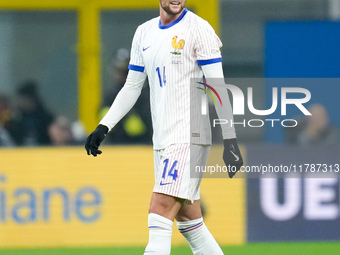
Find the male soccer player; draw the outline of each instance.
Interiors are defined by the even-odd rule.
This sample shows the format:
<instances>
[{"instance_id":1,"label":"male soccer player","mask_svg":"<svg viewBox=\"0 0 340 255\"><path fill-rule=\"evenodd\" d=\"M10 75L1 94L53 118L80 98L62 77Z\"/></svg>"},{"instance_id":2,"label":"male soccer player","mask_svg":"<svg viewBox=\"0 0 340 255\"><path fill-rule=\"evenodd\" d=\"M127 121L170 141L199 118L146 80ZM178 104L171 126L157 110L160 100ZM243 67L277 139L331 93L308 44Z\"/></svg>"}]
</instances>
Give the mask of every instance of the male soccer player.
<instances>
[{"instance_id":1,"label":"male soccer player","mask_svg":"<svg viewBox=\"0 0 340 255\"><path fill-rule=\"evenodd\" d=\"M143 254L151 254L164 255L170 254L173 219L177 220L178 229L188 241L194 254L201 255L218 255L223 254L221 249L203 222L199 201L200 195L199 186L202 178L190 178L190 163L201 166L206 165L211 142L211 134L209 122L200 114L200 108L195 116L190 116L190 104L201 97L190 97L190 78L206 77L209 84L209 78L223 78L220 48L222 44L212 27L207 22L185 8L186 0L160 0L160 16L146 22L138 27L133 38L128 76L125 84L115 99L108 113L100 122L97 128L90 134L85 145L88 155L96 156L102 153L98 147L108 133L133 106L140 94L144 81L148 75L151 97L150 101L154 134L153 133L155 183L148 216L149 236L149 242ZM232 126L222 125L222 132L225 146L223 157L226 164L238 170L244 164L237 144L235 131ZM215 106L220 119L232 119L232 111L226 90L218 90L224 106ZM194 133L190 128L190 117L195 117L199 120ZM231 171L228 176L232 177L236 173Z\"/></svg>"}]
</instances>

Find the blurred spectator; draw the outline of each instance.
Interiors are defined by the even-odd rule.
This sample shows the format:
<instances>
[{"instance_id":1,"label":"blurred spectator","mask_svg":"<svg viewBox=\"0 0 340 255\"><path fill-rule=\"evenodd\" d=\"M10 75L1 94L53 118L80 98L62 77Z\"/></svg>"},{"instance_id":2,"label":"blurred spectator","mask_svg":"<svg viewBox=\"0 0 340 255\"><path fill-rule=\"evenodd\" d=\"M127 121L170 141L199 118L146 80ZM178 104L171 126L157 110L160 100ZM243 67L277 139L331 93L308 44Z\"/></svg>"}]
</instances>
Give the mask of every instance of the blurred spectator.
<instances>
[{"instance_id":1,"label":"blurred spectator","mask_svg":"<svg viewBox=\"0 0 340 255\"><path fill-rule=\"evenodd\" d=\"M329 119L328 113L326 109L323 105L319 104L314 104L309 107L309 110L312 115L306 117L300 121L298 126L294 128L287 128L287 141L290 143L306 146L309 145L334 145L340 143L340 132L339 128L330 124Z\"/></svg>"},{"instance_id":2,"label":"blurred spectator","mask_svg":"<svg viewBox=\"0 0 340 255\"><path fill-rule=\"evenodd\" d=\"M144 87L139 98L134 106L131 110L115 127L108 135L108 136L105 140L106 143L115 144L125 144L146 143L150 144L152 139L152 133L149 94L149 87L145 84ZM104 93L103 106L100 111L100 118L104 117L118 93L124 85L125 83L128 72L129 56L129 51L126 49L119 49L117 54L109 68L110 74L112 78L112 88L108 91Z\"/></svg>"},{"instance_id":3,"label":"blurred spectator","mask_svg":"<svg viewBox=\"0 0 340 255\"><path fill-rule=\"evenodd\" d=\"M5 96L4 95L0 95L0 147L11 147L15 145L13 140L8 130L7 129L11 120L12 116L12 111L9 99Z\"/></svg>"},{"instance_id":4,"label":"blurred spectator","mask_svg":"<svg viewBox=\"0 0 340 255\"><path fill-rule=\"evenodd\" d=\"M48 130L49 138L50 136L51 145L58 146L62 146L71 145L75 144L71 127L71 123L68 121L66 117L61 116L57 118L56 118L53 123L49 126Z\"/></svg>"},{"instance_id":5,"label":"blurred spectator","mask_svg":"<svg viewBox=\"0 0 340 255\"><path fill-rule=\"evenodd\" d=\"M129 58L129 52L126 48L122 48L120 49L119 49L116 55L108 66L108 72L110 76L111 84L111 88L107 91L104 93L103 102L103 106L107 106L110 107L115 97L118 93L125 83L128 72Z\"/></svg>"},{"instance_id":6,"label":"blurred spectator","mask_svg":"<svg viewBox=\"0 0 340 255\"><path fill-rule=\"evenodd\" d=\"M76 121L71 123L71 127L73 138L76 144L79 145L83 145L85 142L88 135L83 124L80 120Z\"/></svg>"},{"instance_id":7,"label":"blurred spectator","mask_svg":"<svg viewBox=\"0 0 340 255\"><path fill-rule=\"evenodd\" d=\"M87 135L83 126L81 122L79 121L78 121L71 123L67 118L63 116L58 116L52 123L49 127L48 129L48 133L51 141L51 145L58 146L79 145L83 145L86 139Z\"/></svg>"},{"instance_id":8,"label":"blurred spectator","mask_svg":"<svg viewBox=\"0 0 340 255\"><path fill-rule=\"evenodd\" d=\"M20 130L16 132L13 136L18 145L30 146L41 145L47 145L51 144L51 142L48 133L48 127L52 122L54 118L52 114L46 109L42 99L41 98L38 91L38 86L36 82L32 81L27 81L20 85L17 91L17 113L16 120L20 126Z\"/></svg>"}]
</instances>

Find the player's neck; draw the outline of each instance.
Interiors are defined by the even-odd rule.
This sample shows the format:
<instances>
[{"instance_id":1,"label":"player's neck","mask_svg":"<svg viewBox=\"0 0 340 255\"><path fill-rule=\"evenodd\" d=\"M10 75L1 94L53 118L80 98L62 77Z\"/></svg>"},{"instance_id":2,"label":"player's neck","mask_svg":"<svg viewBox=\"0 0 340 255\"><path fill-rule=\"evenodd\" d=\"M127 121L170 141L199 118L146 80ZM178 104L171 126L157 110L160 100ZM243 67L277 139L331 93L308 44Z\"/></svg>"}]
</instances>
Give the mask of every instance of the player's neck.
<instances>
[{"instance_id":1,"label":"player's neck","mask_svg":"<svg viewBox=\"0 0 340 255\"><path fill-rule=\"evenodd\" d=\"M161 25L164 26L168 25L175 21L176 20L180 17L184 10L184 9L179 13L175 15L168 14L167 12L160 7L160 15Z\"/></svg>"}]
</instances>

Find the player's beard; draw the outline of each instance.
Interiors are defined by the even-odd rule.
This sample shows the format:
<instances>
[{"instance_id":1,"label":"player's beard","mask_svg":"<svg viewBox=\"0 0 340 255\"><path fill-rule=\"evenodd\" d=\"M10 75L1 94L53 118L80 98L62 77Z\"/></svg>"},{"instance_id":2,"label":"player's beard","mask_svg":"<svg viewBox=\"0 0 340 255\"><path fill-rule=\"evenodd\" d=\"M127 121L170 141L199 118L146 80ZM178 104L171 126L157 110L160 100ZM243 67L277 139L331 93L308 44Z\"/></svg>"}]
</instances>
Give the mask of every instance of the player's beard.
<instances>
[{"instance_id":1,"label":"player's beard","mask_svg":"<svg viewBox=\"0 0 340 255\"><path fill-rule=\"evenodd\" d=\"M172 15L176 15L182 12L185 7L186 3L186 0L180 2L179 7L180 5L180 9L175 11L174 12L171 8L171 1L168 2L168 5L164 4L162 4L162 0L160 0L160 5L161 7L167 14Z\"/></svg>"}]
</instances>

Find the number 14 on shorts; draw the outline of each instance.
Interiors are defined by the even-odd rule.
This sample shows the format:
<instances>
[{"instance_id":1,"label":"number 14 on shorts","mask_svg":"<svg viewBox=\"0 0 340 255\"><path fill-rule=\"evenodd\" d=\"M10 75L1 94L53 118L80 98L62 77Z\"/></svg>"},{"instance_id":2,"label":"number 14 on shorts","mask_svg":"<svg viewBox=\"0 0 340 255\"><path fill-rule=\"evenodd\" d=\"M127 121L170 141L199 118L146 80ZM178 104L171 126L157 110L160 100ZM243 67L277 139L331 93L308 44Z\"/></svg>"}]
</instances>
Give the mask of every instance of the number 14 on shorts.
<instances>
[{"instance_id":1,"label":"number 14 on shorts","mask_svg":"<svg viewBox=\"0 0 340 255\"><path fill-rule=\"evenodd\" d=\"M174 162L170 168L169 170L169 159L165 159L163 162L164 166L163 174L162 175L162 179L164 179L168 176L172 177L173 181L175 181L177 179L178 175L178 170L175 169L176 166L178 162L177 160L175 161ZM162 181L161 181L160 185L171 184L169 183L162 183Z\"/></svg>"}]
</instances>

